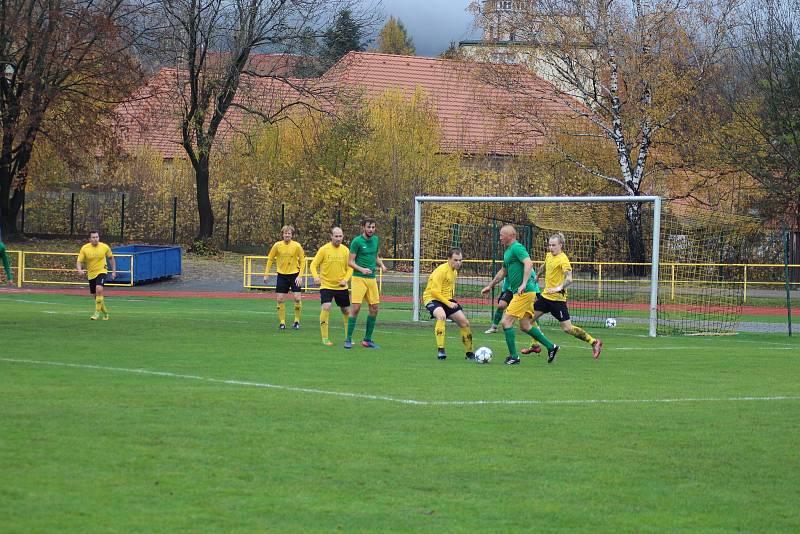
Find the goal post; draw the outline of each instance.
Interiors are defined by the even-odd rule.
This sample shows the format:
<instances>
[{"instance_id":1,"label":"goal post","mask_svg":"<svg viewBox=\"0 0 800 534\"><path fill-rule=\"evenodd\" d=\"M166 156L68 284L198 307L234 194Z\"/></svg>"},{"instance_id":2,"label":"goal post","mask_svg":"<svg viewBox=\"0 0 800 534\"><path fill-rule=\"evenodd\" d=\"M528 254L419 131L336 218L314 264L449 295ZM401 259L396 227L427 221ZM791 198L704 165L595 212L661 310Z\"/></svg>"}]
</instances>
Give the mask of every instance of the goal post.
<instances>
[{"instance_id":1,"label":"goal post","mask_svg":"<svg viewBox=\"0 0 800 534\"><path fill-rule=\"evenodd\" d=\"M420 303L420 296L422 237L422 208L424 203L517 203L532 204L577 203L592 204L597 203L644 204L648 203L652 204L653 219L652 224L652 235L651 268L648 323L649 327L649 336L655 337L657 333L658 315L659 271L659 260L662 199L658 196L603 196L581 197L487 197L425 196L416 196L414 208L413 271L413 301L412 306L413 312L412 321L419 321Z\"/></svg>"}]
</instances>

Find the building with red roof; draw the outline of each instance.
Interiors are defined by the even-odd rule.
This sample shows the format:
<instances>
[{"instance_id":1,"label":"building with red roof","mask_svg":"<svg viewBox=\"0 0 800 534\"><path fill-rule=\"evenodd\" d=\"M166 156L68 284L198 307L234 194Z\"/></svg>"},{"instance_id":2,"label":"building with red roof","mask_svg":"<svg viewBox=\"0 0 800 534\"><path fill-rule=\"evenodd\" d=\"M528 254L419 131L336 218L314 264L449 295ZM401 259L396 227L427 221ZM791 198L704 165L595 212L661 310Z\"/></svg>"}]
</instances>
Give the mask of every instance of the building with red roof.
<instances>
[{"instance_id":1,"label":"building with red roof","mask_svg":"<svg viewBox=\"0 0 800 534\"><path fill-rule=\"evenodd\" d=\"M255 76L243 75L240 90L219 131L218 138L223 144L237 132L246 131L261 114L270 116L296 106L334 111L338 101L348 94L373 99L390 90L398 90L411 97L418 89L424 92L441 128L443 151L473 155L518 155L536 148L543 140L541 130L508 112L516 105L537 106L537 119L553 119L569 110L559 100L563 98L551 84L520 67L494 65L445 59L360 52L350 52L318 79L288 78L290 64L275 59L273 65L285 65L283 70L270 69L267 75ZM180 117L183 95L177 88L185 84L185 76L176 68L163 68L126 102L117 107L119 139L123 150L128 154L143 146L150 146L168 159L186 157L181 144ZM489 81L499 69L515 69L513 76L502 79L513 79L514 89ZM267 58L258 56L258 66L270 63Z\"/></svg>"}]
</instances>

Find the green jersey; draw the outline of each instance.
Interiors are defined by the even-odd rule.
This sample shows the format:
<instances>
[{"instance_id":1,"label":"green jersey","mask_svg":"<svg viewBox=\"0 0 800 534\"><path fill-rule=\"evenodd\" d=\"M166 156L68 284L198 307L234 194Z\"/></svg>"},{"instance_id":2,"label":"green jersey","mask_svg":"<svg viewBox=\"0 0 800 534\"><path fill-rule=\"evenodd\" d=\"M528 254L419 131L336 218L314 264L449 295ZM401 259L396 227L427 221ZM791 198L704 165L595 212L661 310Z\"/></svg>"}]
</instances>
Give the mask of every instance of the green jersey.
<instances>
[{"instance_id":1,"label":"green jersey","mask_svg":"<svg viewBox=\"0 0 800 534\"><path fill-rule=\"evenodd\" d=\"M506 271L506 280L511 291L516 293L522 283L524 272L524 260L531 258L523 245L516 240L506 250L504 254L503 265ZM525 293L532 292L540 293L540 289L534 280L536 272L532 270L531 275L525 288Z\"/></svg>"},{"instance_id":2,"label":"green jersey","mask_svg":"<svg viewBox=\"0 0 800 534\"><path fill-rule=\"evenodd\" d=\"M509 279L507 275L503 280L503 281L501 289L501 293L503 293L510 290Z\"/></svg>"},{"instance_id":3,"label":"green jersey","mask_svg":"<svg viewBox=\"0 0 800 534\"><path fill-rule=\"evenodd\" d=\"M362 233L352 240L349 248L351 254L355 255L355 264L363 268L370 269L372 272L368 275L362 274L359 270L354 270L353 277L372 278L376 278L377 257L379 248L379 239L377 235L373 235L367 240Z\"/></svg>"},{"instance_id":4,"label":"green jersey","mask_svg":"<svg viewBox=\"0 0 800 534\"><path fill-rule=\"evenodd\" d=\"M0 257L2 260L3 265L8 281L13 281L13 275L7 254L5 245L0 241Z\"/></svg>"}]
</instances>

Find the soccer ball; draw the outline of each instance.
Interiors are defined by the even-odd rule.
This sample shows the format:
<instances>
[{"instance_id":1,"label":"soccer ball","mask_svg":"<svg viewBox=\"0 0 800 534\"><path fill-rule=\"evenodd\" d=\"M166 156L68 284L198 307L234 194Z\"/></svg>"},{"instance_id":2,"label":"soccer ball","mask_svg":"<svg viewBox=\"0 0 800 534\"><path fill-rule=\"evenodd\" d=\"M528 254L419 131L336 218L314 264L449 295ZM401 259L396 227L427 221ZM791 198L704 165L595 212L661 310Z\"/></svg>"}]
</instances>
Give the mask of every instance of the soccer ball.
<instances>
[{"instance_id":1,"label":"soccer ball","mask_svg":"<svg viewBox=\"0 0 800 534\"><path fill-rule=\"evenodd\" d=\"M475 352L475 362L482 364L486 364L490 363L493 354L490 348L486 347L479 347Z\"/></svg>"},{"instance_id":2,"label":"soccer ball","mask_svg":"<svg viewBox=\"0 0 800 534\"><path fill-rule=\"evenodd\" d=\"M608 328L612 328L616 327L617 323L616 319L614 318L607 318L605 324L606 327Z\"/></svg>"}]
</instances>

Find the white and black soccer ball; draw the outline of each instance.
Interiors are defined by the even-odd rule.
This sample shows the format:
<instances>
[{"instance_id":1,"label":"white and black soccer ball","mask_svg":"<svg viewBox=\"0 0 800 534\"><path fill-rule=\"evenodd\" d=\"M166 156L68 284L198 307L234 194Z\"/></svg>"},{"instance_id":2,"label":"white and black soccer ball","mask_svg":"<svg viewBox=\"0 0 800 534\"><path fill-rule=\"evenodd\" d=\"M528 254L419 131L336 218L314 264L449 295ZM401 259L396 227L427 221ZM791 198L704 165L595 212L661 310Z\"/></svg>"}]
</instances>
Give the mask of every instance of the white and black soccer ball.
<instances>
[{"instance_id":1,"label":"white and black soccer ball","mask_svg":"<svg viewBox=\"0 0 800 534\"><path fill-rule=\"evenodd\" d=\"M606 328L614 328L617 326L617 322L615 318L607 318L605 324Z\"/></svg>"},{"instance_id":2,"label":"white and black soccer ball","mask_svg":"<svg viewBox=\"0 0 800 534\"><path fill-rule=\"evenodd\" d=\"M487 347L479 347L475 352L475 362L482 364L487 364L491 362L493 354L491 349Z\"/></svg>"}]
</instances>

